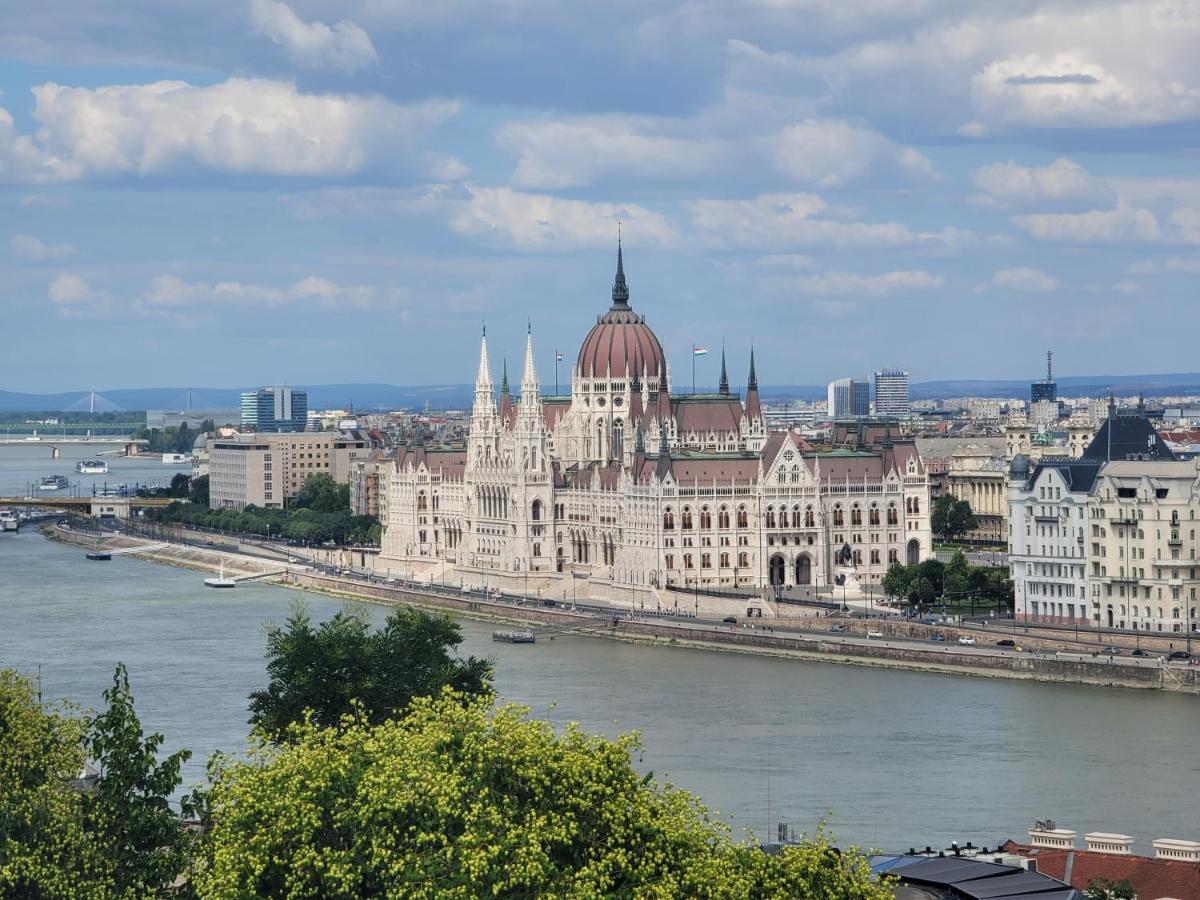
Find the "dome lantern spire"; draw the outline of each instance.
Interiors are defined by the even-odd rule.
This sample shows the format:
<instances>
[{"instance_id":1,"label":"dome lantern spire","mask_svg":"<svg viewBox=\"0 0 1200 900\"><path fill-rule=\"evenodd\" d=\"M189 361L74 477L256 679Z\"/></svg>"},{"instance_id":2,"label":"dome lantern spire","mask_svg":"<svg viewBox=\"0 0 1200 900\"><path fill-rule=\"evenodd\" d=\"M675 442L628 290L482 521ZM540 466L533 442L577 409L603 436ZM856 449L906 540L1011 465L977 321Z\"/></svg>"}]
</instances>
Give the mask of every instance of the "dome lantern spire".
<instances>
[{"instance_id":1,"label":"dome lantern spire","mask_svg":"<svg viewBox=\"0 0 1200 900\"><path fill-rule=\"evenodd\" d=\"M623 256L620 232L620 223L618 223L618 246L617 267L612 292L612 309L621 309L628 308L629 293L623 269Z\"/></svg>"}]
</instances>

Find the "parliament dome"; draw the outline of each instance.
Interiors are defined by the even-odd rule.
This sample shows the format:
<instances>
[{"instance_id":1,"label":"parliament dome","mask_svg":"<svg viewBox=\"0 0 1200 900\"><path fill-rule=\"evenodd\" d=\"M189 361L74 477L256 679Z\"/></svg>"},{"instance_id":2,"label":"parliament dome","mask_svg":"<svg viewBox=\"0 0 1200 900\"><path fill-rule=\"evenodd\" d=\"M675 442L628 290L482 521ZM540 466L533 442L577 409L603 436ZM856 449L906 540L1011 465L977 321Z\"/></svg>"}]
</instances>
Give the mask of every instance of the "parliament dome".
<instances>
[{"instance_id":1,"label":"parliament dome","mask_svg":"<svg viewBox=\"0 0 1200 900\"><path fill-rule=\"evenodd\" d=\"M625 377L627 372L657 379L665 370L665 358L661 344L642 316L633 311L628 302L629 294L623 270L622 252L619 245L616 275L612 291L612 304L607 313L599 318L582 343L577 362L578 376L589 378Z\"/></svg>"}]
</instances>

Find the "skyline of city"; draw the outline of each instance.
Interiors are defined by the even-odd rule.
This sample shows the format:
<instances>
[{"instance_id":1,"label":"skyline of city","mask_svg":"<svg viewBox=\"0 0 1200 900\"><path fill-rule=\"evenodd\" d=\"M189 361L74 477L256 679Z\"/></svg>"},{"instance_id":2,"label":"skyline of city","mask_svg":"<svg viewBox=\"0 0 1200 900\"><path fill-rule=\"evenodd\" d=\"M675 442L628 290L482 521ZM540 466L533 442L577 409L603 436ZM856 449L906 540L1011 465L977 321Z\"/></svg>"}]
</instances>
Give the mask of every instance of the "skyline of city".
<instances>
[{"instance_id":1,"label":"skyline of city","mask_svg":"<svg viewBox=\"0 0 1200 900\"><path fill-rule=\"evenodd\" d=\"M469 2L423 15L376 4L254 0L205 13L146 4L101 13L69 2L53 15L8 15L0 32L0 273L6 322L17 334L52 335L59 365L46 372L37 340L10 346L12 390L59 390L99 381L90 362L98 345L138 346L104 360L108 385L129 385L176 362L180 340L205 350L188 354L196 383L220 383L236 367L242 383L379 381L420 384L467 348L480 320L491 321L498 344L516 346L530 317L545 348L574 346L579 314L603 298L618 221L623 222L631 295L673 354L725 338L732 356L755 346L762 363L791 383L814 383L899 363L918 379L1023 377L1043 345L1054 344L1063 372L1177 371L1200 319L1189 286L1200 265L1200 185L1189 149L1197 122L1195 41L1200 17L1174 14L1170 4L913 5L830 10L819 4L749 6L740 17L669 2L638 8L588 5L570 17L521 15L537 5L516 4L511 18ZM471 372L451 368L433 380L466 384Z\"/></svg>"}]
</instances>

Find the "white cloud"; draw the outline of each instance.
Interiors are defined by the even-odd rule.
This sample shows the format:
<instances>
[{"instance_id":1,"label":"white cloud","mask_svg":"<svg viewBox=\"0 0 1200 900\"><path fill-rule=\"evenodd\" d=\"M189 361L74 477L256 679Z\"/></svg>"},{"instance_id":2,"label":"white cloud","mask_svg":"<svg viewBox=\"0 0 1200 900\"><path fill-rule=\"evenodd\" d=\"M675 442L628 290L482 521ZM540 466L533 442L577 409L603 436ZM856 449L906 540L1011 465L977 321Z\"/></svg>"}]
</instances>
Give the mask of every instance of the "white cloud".
<instances>
[{"instance_id":1,"label":"white cloud","mask_svg":"<svg viewBox=\"0 0 1200 900\"><path fill-rule=\"evenodd\" d=\"M512 180L517 187L556 189L584 186L608 179L653 179L672 182L707 180L727 182L731 176L742 180L774 175L793 183L825 189L872 180L908 182L926 180L934 175L932 163L917 150L898 145L872 129L841 120L811 118L778 127L724 107L712 107L689 119L618 115L529 120L509 123L497 129L496 140L501 149L518 157Z\"/></svg>"},{"instance_id":2,"label":"white cloud","mask_svg":"<svg viewBox=\"0 0 1200 900\"><path fill-rule=\"evenodd\" d=\"M1200 257L1189 257L1173 256L1160 261L1144 260L1133 264L1128 267L1128 273L1132 275L1150 275L1164 273L1175 273L1191 275L1200 275Z\"/></svg>"},{"instance_id":3,"label":"white cloud","mask_svg":"<svg viewBox=\"0 0 1200 900\"><path fill-rule=\"evenodd\" d=\"M888 295L896 291L941 287L944 282L943 278L922 270L899 270L876 275L866 275L855 273L832 271L813 276L797 278L792 283L801 293L825 296L860 296L879 297Z\"/></svg>"},{"instance_id":4,"label":"white cloud","mask_svg":"<svg viewBox=\"0 0 1200 900\"><path fill-rule=\"evenodd\" d=\"M346 177L373 167L389 169L444 167L447 161L429 159L419 144L431 130L457 112L457 103L436 101L404 106L379 97L304 93L288 82L248 79L232 79L210 86L196 87L184 82L166 81L143 85L73 88L51 83L32 88L35 99L36 140L13 133L8 115L0 109L0 178L42 183L127 175L146 176L212 170L241 174Z\"/></svg>"},{"instance_id":5,"label":"white cloud","mask_svg":"<svg viewBox=\"0 0 1200 900\"><path fill-rule=\"evenodd\" d=\"M776 165L780 172L802 184L825 188L838 187L873 176L887 176L903 181L925 181L934 175L933 165L926 157L914 149L897 145L874 130L843 121L826 119L807 119L801 123L784 128L776 143L774 154Z\"/></svg>"},{"instance_id":6,"label":"white cloud","mask_svg":"<svg viewBox=\"0 0 1200 900\"><path fill-rule=\"evenodd\" d=\"M1022 267L996 271L990 284L995 287L1023 292L1049 292L1055 290L1059 283L1057 279L1035 268Z\"/></svg>"},{"instance_id":7,"label":"white cloud","mask_svg":"<svg viewBox=\"0 0 1200 900\"><path fill-rule=\"evenodd\" d=\"M1093 210L1081 213L1045 213L1013 216L1013 221L1038 240L1061 243L1086 244L1125 242L1147 242L1159 240L1161 232L1157 219L1151 211L1121 203L1113 210Z\"/></svg>"},{"instance_id":8,"label":"white cloud","mask_svg":"<svg viewBox=\"0 0 1200 900\"><path fill-rule=\"evenodd\" d=\"M48 299L55 304L64 305L75 305L88 303L100 299L100 295L93 291L85 280L75 275L67 273L60 273L50 284L48 290Z\"/></svg>"},{"instance_id":9,"label":"white cloud","mask_svg":"<svg viewBox=\"0 0 1200 900\"><path fill-rule=\"evenodd\" d=\"M614 241L618 219L631 239L648 245L669 246L679 237L664 216L634 204L593 203L515 191L509 188L470 187L468 200L451 219L450 226L455 233L526 251L562 250L588 246L610 246Z\"/></svg>"},{"instance_id":10,"label":"white cloud","mask_svg":"<svg viewBox=\"0 0 1200 900\"><path fill-rule=\"evenodd\" d=\"M364 68L377 61L378 56L370 38L365 30L350 20L343 20L331 27L319 21L305 22L286 4L277 0L251 0L249 14L256 32L268 38L285 49L293 61L302 66L313 67L329 66L346 71L353 71Z\"/></svg>"},{"instance_id":11,"label":"white cloud","mask_svg":"<svg viewBox=\"0 0 1200 900\"><path fill-rule=\"evenodd\" d=\"M65 259L73 253L75 248L69 244L47 244L34 236L23 234L16 234L9 241L10 252L15 256L33 262L59 262Z\"/></svg>"},{"instance_id":12,"label":"white cloud","mask_svg":"<svg viewBox=\"0 0 1200 900\"><path fill-rule=\"evenodd\" d=\"M1081 166L1068 158L1059 158L1046 167L1026 167L1011 161L984 166L973 173L972 182L982 193L973 198L983 205L1001 209L1072 208L1091 209L1113 205L1116 201L1116 193L1104 181L1091 175Z\"/></svg>"},{"instance_id":13,"label":"white cloud","mask_svg":"<svg viewBox=\"0 0 1200 900\"><path fill-rule=\"evenodd\" d=\"M891 247L925 243L944 244L956 239L956 233L916 233L905 224L892 222L874 223L847 221L823 217L828 205L819 197L805 192L792 194L763 194L747 200L700 199L688 204L694 226L712 245L748 247L760 250L808 245Z\"/></svg>"},{"instance_id":14,"label":"white cloud","mask_svg":"<svg viewBox=\"0 0 1200 900\"><path fill-rule=\"evenodd\" d=\"M374 287L366 286L341 286L324 277L308 276L287 287L282 288L231 281L211 283L203 282L189 282L176 275L159 275L153 279L149 287L135 303L136 310L145 315L205 312L203 304L222 303L244 305L277 305L312 300L331 306L351 306L357 308L370 308L380 296Z\"/></svg>"}]
</instances>

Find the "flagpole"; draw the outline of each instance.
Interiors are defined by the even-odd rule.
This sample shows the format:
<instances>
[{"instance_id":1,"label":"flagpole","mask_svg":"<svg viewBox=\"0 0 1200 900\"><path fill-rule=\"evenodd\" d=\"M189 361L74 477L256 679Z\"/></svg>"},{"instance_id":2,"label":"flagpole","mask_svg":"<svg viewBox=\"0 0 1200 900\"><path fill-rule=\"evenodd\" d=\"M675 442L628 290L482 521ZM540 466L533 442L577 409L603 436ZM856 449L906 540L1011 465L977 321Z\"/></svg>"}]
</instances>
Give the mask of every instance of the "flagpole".
<instances>
[{"instance_id":1,"label":"flagpole","mask_svg":"<svg viewBox=\"0 0 1200 900\"><path fill-rule=\"evenodd\" d=\"M692 379L693 389L692 394L696 395L696 369L695 365L696 353L696 345L693 343L692 350Z\"/></svg>"},{"instance_id":2,"label":"flagpole","mask_svg":"<svg viewBox=\"0 0 1200 900\"><path fill-rule=\"evenodd\" d=\"M559 395L559 353L556 349L555 354L555 396Z\"/></svg>"}]
</instances>

